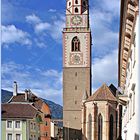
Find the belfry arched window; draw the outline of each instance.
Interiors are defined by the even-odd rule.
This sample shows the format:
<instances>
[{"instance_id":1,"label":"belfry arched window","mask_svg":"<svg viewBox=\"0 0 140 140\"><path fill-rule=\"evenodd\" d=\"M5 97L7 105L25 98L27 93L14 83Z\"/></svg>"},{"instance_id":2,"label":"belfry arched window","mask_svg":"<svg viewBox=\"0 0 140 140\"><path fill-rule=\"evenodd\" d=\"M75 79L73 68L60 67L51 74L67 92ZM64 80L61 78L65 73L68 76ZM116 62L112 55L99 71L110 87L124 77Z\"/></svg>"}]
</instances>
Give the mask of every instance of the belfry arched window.
<instances>
[{"instance_id":1,"label":"belfry arched window","mask_svg":"<svg viewBox=\"0 0 140 140\"><path fill-rule=\"evenodd\" d=\"M80 41L76 35L72 40L72 46L71 51L80 51Z\"/></svg>"},{"instance_id":2,"label":"belfry arched window","mask_svg":"<svg viewBox=\"0 0 140 140\"><path fill-rule=\"evenodd\" d=\"M78 0L75 0L75 4L78 4Z\"/></svg>"},{"instance_id":3,"label":"belfry arched window","mask_svg":"<svg viewBox=\"0 0 140 140\"><path fill-rule=\"evenodd\" d=\"M83 5L86 6L86 2L84 1L83 0Z\"/></svg>"},{"instance_id":4,"label":"belfry arched window","mask_svg":"<svg viewBox=\"0 0 140 140\"><path fill-rule=\"evenodd\" d=\"M109 140L113 140L113 115L110 115L109 128Z\"/></svg>"},{"instance_id":5,"label":"belfry arched window","mask_svg":"<svg viewBox=\"0 0 140 140\"><path fill-rule=\"evenodd\" d=\"M103 119L101 114L99 114L98 119L98 140L102 140L102 135L103 131L102 133L103 125Z\"/></svg>"},{"instance_id":6,"label":"belfry arched window","mask_svg":"<svg viewBox=\"0 0 140 140\"><path fill-rule=\"evenodd\" d=\"M92 140L92 116L93 115L89 114L88 119L88 140Z\"/></svg>"},{"instance_id":7,"label":"belfry arched window","mask_svg":"<svg viewBox=\"0 0 140 140\"><path fill-rule=\"evenodd\" d=\"M75 11L75 13L78 13L78 8L76 6Z\"/></svg>"}]
</instances>

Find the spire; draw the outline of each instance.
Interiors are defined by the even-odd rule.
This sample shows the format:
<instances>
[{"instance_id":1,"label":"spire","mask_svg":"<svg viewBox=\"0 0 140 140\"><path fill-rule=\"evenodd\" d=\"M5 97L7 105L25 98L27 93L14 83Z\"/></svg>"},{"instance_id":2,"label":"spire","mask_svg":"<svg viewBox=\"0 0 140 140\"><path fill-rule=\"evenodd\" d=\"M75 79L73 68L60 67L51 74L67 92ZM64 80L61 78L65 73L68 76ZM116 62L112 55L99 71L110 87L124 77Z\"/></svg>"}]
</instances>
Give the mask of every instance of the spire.
<instances>
[{"instance_id":1,"label":"spire","mask_svg":"<svg viewBox=\"0 0 140 140\"><path fill-rule=\"evenodd\" d=\"M87 100L88 96L86 89L83 95L82 102L85 102Z\"/></svg>"}]
</instances>

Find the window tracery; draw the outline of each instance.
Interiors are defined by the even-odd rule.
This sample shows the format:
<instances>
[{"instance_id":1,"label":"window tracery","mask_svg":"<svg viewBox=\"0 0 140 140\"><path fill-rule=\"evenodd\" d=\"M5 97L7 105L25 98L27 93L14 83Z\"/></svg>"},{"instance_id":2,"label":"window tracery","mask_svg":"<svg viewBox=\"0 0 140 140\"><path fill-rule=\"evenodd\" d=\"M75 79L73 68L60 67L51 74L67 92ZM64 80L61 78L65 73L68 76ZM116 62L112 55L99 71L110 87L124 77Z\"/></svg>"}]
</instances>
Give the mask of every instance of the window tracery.
<instances>
[{"instance_id":1,"label":"window tracery","mask_svg":"<svg viewBox=\"0 0 140 140\"><path fill-rule=\"evenodd\" d=\"M80 41L76 35L72 40L72 46L71 50L72 52L76 51L76 52L80 51Z\"/></svg>"}]
</instances>

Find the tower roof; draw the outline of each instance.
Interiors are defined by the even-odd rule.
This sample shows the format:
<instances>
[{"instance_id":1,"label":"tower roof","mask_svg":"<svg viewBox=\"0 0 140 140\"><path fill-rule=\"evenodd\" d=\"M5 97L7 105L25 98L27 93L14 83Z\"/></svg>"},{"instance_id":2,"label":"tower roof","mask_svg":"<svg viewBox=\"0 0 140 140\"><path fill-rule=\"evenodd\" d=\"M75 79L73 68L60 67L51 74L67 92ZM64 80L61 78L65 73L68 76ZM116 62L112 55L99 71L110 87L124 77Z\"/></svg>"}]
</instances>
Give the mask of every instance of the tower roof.
<instances>
[{"instance_id":1,"label":"tower roof","mask_svg":"<svg viewBox=\"0 0 140 140\"><path fill-rule=\"evenodd\" d=\"M97 90L96 90L94 94L87 99L87 101L109 101L107 100L113 101L117 101L116 97L113 95L113 93L106 84L104 84Z\"/></svg>"}]
</instances>

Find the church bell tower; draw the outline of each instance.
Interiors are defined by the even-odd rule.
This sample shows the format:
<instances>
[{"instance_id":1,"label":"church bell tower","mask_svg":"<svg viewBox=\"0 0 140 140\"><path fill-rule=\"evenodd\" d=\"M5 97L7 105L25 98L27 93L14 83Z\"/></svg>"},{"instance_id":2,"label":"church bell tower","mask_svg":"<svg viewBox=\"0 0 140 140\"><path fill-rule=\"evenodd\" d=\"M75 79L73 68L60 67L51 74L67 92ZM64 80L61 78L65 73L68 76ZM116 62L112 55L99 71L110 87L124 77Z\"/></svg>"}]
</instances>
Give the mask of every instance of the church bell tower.
<instances>
[{"instance_id":1,"label":"church bell tower","mask_svg":"<svg viewBox=\"0 0 140 140\"><path fill-rule=\"evenodd\" d=\"M82 98L84 93L86 92L89 97L91 94L91 33L89 25L89 7L88 0L67 0L66 3L66 28L63 29L63 129L64 135L63 133L64 140L82 140L81 119L82 121L81 116L82 116L81 112Z\"/></svg>"}]
</instances>

